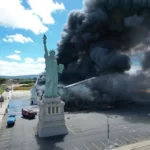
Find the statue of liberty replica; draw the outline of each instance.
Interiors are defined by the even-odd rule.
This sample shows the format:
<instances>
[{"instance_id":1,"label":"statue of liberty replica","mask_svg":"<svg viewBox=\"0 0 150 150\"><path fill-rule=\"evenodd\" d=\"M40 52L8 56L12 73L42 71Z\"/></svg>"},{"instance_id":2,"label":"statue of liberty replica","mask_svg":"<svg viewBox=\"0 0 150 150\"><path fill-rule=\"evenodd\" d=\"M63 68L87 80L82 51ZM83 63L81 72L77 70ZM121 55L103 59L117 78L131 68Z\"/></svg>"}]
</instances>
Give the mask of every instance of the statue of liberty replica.
<instances>
[{"instance_id":1,"label":"statue of liberty replica","mask_svg":"<svg viewBox=\"0 0 150 150\"><path fill-rule=\"evenodd\" d=\"M37 132L39 137L47 137L59 135L63 135L68 133L68 131L65 125L64 112L64 106L65 104L58 95L57 91L58 79L58 73L62 73L63 69L64 69L64 65L60 64L58 66L57 61L55 56L55 52L56 51L52 50L48 53L47 47L46 44L46 39L47 39L46 35L44 35L43 40L45 55L44 53L45 63L46 81L45 88L44 92L45 90L44 97L43 95L41 102L40 100L38 104L39 106L39 119L37 127Z\"/></svg>"},{"instance_id":2,"label":"statue of liberty replica","mask_svg":"<svg viewBox=\"0 0 150 150\"><path fill-rule=\"evenodd\" d=\"M55 55L55 51L53 50L50 51L48 55L48 52L46 44L46 39L47 39L45 35L44 34L43 41L44 45L45 55L44 54L46 69L45 67L46 73L46 78L45 93L45 97L55 97L59 96L57 94L58 76L58 73L62 73L62 72L64 68L64 67L61 63L58 67L57 62Z\"/></svg>"}]
</instances>

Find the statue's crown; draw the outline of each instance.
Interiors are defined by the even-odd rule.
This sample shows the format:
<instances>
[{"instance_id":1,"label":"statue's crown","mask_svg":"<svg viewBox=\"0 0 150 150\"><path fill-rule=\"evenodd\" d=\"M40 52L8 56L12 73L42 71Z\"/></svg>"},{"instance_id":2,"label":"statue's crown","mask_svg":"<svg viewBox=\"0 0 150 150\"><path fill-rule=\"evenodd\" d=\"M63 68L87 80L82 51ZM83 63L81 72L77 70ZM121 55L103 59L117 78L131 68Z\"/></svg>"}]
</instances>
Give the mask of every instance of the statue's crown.
<instances>
[{"instance_id":1,"label":"statue's crown","mask_svg":"<svg viewBox=\"0 0 150 150\"><path fill-rule=\"evenodd\" d=\"M50 51L50 56L51 54L55 55L55 51L53 50Z\"/></svg>"}]
</instances>

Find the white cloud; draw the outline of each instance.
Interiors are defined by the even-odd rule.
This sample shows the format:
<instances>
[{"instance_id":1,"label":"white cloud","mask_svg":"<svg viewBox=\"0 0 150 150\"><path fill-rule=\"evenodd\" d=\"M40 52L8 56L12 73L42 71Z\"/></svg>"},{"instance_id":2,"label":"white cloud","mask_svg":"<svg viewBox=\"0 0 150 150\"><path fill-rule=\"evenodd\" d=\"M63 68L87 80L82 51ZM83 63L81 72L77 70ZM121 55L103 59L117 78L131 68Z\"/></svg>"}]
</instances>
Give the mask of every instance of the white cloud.
<instances>
[{"instance_id":1,"label":"white cloud","mask_svg":"<svg viewBox=\"0 0 150 150\"><path fill-rule=\"evenodd\" d=\"M45 59L41 57L37 59L37 62L42 63L46 62L45 61Z\"/></svg>"},{"instance_id":2,"label":"white cloud","mask_svg":"<svg viewBox=\"0 0 150 150\"><path fill-rule=\"evenodd\" d=\"M31 64L32 63L45 63L45 59L42 57L37 58L37 60L36 60L32 58L28 57L24 59L25 63Z\"/></svg>"},{"instance_id":3,"label":"white cloud","mask_svg":"<svg viewBox=\"0 0 150 150\"><path fill-rule=\"evenodd\" d=\"M31 6L33 13L34 13L39 16L42 20L43 23L46 24L51 24L55 23L55 22L52 16L51 17L51 13L56 11L57 10L65 10L65 8L63 4L64 3L53 2L53 0L28 0L30 6ZM42 8L44 9L41 9Z\"/></svg>"},{"instance_id":4,"label":"white cloud","mask_svg":"<svg viewBox=\"0 0 150 150\"><path fill-rule=\"evenodd\" d=\"M12 42L10 43L14 42L18 42L24 44L24 43L33 42L33 40L29 37L25 37L21 34L16 34L14 35L7 35L6 38L3 38L4 43L5 42Z\"/></svg>"},{"instance_id":5,"label":"white cloud","mask_svg":"<svg viewBox=\"0 0 150 150\"><path fill-rule=\"evenodd\" d=\"M22 29L29 30L35 33L36 34L44 33L49 30L48 29L44 24L53 24L54 22L54 20L51 14L51 13L56 11L59 10L63 10L65 9L63 3L57 3L52 1L54 0L29 0L27 1L30 7L31 8L26 9L22 4L21 0L0 0L0 25L6 27L17 28Z\"/></svg>"},{"instance_id":6,"label":"white cloud","mask_svg":"<svg viewBox=\"0 0 150 150\"><path fill-rule=\"evenodd\" d=\"M37 60L35 60L32 58L25 58L24 62L18 63L19 62L15 62L1 61L0 59L0 67L1 65L0 75L9 75L14 76L21 75L25 75L38 74L44 71L45 65L46 64L38 62L38 58Z\"/></svg>"},{"instance_id":7,"label":"white cloud","mask_svg":"<svg viewBox=\"0 0 150 150\"><path fill-rule=\"evenodd\" d=\"M35 60L32 58L25 58L25 62L26 64L30 64L35 63Z\"/></svg>"},{"instance_id":8,"label":"white cloud","mask_svg":"<svg viewBox=\"0 0 150 150\"><path fill-rule=\"evenodd\" d=\"M20 53L22 52L18 50L15 50L14 52L19 54Z\"/></svg>"},{"instance_id":9,"label":"white cloud","mask_svg":"<svg viewBox=\"0 0 150 150\"><path fill-rule=\"evenodd\" d=\"M12 54L14 55L10 55L6 56L7 58L20 61L21 59L19 55L17 54Z\"/></svg>"}]
</instances>

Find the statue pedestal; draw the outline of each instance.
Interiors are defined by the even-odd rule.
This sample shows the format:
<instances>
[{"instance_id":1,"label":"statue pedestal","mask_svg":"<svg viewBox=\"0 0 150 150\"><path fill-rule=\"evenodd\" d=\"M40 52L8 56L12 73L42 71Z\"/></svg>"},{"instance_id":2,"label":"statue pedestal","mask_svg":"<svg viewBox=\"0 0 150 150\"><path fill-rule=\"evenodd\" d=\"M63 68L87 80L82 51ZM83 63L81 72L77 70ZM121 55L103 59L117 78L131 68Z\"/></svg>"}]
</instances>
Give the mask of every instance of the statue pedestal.
<instances>
[{"instance_id":1,"label":"statue pedestal","mask_svg":"<svg viewBox=\"0 0 150 150\"><path fill-rule=\"evenodd\" d=\"M37 132L39 137L47 137L59 135L64 135L68 133L67 127L65 125L64 111L64 107L65 103L62 101L61 101L60 97L52 98L47 98L43 97L43 100L38 102L39 106L39 119L37 127Z\"/></svg>"},{"instance_id":2,"label":"statue pedestal","mask_svg":"<svg viewBox=\"0 0 150 150\"><path fill-rule=\"evenodd\" d=\"M31 93L30 104L33 105L37 105L37 94L35 84L31 89Z\"/></svg>"},{"instance_id":3,"label":"statue pedestal","mask_svg":"<svg viewBox=\"0 0 150 150\"><path fill-rule=\"evenodd\" d=\"M37 99L35 98L30 98L30 104L33 105L37 105L38 103L37 104Z\"/></svg>"}]
</instances>

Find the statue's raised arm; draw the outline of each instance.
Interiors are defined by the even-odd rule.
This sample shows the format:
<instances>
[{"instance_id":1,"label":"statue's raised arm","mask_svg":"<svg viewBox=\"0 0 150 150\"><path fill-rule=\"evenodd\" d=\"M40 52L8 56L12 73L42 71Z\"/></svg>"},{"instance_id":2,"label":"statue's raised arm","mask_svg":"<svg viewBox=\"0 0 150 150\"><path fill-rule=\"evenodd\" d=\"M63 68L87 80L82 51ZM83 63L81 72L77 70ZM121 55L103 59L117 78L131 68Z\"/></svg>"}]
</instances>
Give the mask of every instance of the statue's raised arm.
<instances>
[{"instance_id":1,"label":"statue's raised arm","mask_svg":"<svg viewBox=\"0 0 150 150\"><path fill-rule=\"evenodd\" d=\"M48 56L48 52L46 44L46 40L47 38L45 34L43 37L43 41L45 54L44 56Z\"/></svg>"}]
</instances>

